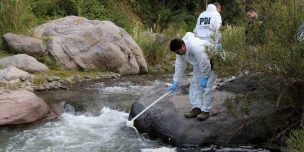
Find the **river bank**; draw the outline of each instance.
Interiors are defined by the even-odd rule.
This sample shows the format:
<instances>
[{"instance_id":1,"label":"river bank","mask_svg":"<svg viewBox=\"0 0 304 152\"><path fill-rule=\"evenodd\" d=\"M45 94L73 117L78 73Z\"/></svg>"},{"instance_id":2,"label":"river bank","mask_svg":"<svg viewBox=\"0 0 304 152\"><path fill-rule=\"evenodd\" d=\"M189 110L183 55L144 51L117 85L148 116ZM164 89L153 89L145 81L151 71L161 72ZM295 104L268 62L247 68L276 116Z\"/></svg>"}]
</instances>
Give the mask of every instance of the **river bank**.
<instances>
[{"instance_id":1,"label":"river bank","mask_svg":"<svg viewBox=\"0 0 304 152\"><path fill-rule=\"evenodd\" d=\"M37 91L55 90L59 89L66 90L64 89L69 89L72 84L95 80L103 79L108 78L117 78L121 76L120 74L112 72L89 71L85 72L81 71L57 70L58 71L54 70L52 72L46 73L34 74L32 78L25 79L21 78L16 81L17 80L10 82L11 81L0 82L0 89L3 90L27 90L32 92Z\"/></svg>"}]
</instances>

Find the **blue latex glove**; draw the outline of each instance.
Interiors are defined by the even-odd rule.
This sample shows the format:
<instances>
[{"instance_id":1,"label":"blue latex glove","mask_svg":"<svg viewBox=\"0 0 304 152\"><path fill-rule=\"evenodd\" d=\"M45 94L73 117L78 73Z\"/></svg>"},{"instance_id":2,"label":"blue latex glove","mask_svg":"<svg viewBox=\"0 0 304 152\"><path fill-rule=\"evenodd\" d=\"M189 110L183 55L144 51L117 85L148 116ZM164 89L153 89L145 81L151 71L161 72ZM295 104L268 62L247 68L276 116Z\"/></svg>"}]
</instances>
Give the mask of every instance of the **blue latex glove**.
<instances>
[{"instance_id":1,"label":"blue latex glove","mask_svg":"<svg viewBox=\"0 0 304 152\"><path fill-rule=\"evenodd\" d=\"M206 78L202 77L200 80L200 84L202 88L206 88L207 86L208 78Z\"/></svg>"},{"instance_id":2,"label":"blue latex glove","mask_svg":"<svg viewBox=\"0 0 304 152\"><path fill-rule=\"evenodd\" d=\"M174 81L172 85L169 87L167 91L170 92L172 92L176 90L178 85L178 82L176 81Z\"/></svg>"},{"instance_id":3,"label":"blue latex glove","mask_svg":"<svg viewBox=\"0 0 304 152\"><path fill-rule=\"evenodd\" d=\"M216 46L217 51L218 50L222 50L223 48L222 49L222 44L221 43L217 43Z\"/></svg>"}]
</instances>

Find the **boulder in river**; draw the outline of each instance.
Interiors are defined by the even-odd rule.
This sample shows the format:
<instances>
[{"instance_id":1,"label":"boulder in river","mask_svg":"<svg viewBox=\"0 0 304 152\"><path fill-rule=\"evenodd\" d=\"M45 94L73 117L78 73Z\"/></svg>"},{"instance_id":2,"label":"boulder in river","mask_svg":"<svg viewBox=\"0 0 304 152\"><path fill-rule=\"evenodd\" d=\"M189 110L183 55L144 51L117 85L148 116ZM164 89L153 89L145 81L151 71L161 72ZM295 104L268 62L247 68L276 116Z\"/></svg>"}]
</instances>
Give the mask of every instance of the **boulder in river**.
<instances>
[{"instance_id":1,"label":"boulder in river","mask_svg":"<svg viewBox=\"0 0 304 152\"><path fill-rule=\"evenodd\" d=\"M38 97L33 93L28 91L22 90L18 91L1 92L0 97L0 126L3 125L17 125L31 123L44 119L49 118L55 118L56 116L49 107L44 101L44 100Z\"/></svg>"}]
</instances>

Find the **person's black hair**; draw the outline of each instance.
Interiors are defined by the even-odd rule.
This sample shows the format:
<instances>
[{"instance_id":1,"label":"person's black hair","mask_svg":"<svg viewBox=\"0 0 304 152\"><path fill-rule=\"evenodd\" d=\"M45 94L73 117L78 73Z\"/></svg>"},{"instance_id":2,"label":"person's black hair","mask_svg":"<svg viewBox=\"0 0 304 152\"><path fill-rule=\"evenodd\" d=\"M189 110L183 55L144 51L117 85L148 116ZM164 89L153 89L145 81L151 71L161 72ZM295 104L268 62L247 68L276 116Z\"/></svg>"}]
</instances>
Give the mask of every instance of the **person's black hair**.
<instances>
[{"instance_id":1,"label":"person's black hair","mask_svg":"<svg viewBox=\"0 0 304 152\"><path fill-rule=\"evenodd\" d=\"M220 6L221 7L220 3L216 2L212 4L216 6L216 7Z\"/></svg>"},{"instance_id":2,"label":"person's black hair","mask_svg":"<svg viewBox=\"0 0 304 152\"><path fill-rule=\"evenodd\" d=\"M171 40L170 45L170 50L174 52L175 52L182 47L183 44L185 44L183 40L178 38L174 38L176 39Z\"/></svg>"}]
</instances>

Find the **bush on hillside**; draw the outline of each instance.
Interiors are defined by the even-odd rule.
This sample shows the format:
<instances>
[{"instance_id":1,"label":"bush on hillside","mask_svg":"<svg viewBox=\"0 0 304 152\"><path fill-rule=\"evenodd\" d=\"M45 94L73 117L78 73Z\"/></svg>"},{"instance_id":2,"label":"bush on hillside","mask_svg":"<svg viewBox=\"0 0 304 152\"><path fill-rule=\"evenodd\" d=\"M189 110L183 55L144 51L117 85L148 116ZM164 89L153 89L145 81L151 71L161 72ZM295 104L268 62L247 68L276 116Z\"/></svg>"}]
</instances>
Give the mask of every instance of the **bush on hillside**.
<instances>
[{"instance_id":1,"label":"bush on hillside","mask_svg":"<svg viewBox=\"0 0 304 152\"><path fill-rule=\"evenodd\" d=\"M54 16L58 16L71 15L69 14L68 14L63 10L59 7L57 0L33 0L32 5L31 3L32 8L32 12L34 13L36 17L43 19L48 19L53 17Z\"/></svg>"},{"instance_id":2,"label":"bush on hillside","mask_svg":"<svg viewBox=\"0 0 304 152\"><path fill-rule=\"evenodd\" d=\"M214 61L214 66L217 73L220 77L231 75L239 74L239 72L245 71L250 69L250 65L248 61L249 56L245 40L245 31L244 27L238 26L230 26L228 25L223 27L222 34L223 36L221 41L225 52L226 54L226 59L223 61L222 59L218 58Z\"/></svg>"},{"instance_id":3,"label":"bush on hillside","mask_svg":"<svg viewBox=\"0 0 304 152\"><path fill-rule=\"evenodd\" d=\"M10 32L19 33L29 33L29 28L35 25L36 25L36 19L30 10L30 4L29 0L1 0L0 3L0 34L1 36L6 33ZM0 45L2 47L1 43L2 39L1 38Z\"/></svg>"},{"instance_id":4,"label":"bush on hillside","mask_svg":"<svg viewBox=\"0 0 304 152\"><path fill-rule=\"evenodd\" d=\"M223 0L213 0L210 2L215 3L213 2L218 2L222 5L222 9L221 14L223 22L223 25L229 25L227 24L233 25L240 26L245 24L245 13L246 9L245 9L248 4L248 2L246 2L243 0L235 0L231 1Z\"/></svg>"},{"instance_id":5,"label":"bush on hillside","mask_svg":"<svg viewBox=\"0 0 304 152\"><path fill-rule=\"evenodd\" d=\"M142 49L146 60L149 66L150 65L151 66L159 64L166 64L169 62L168 61L172 60L171 55L173 55L169 52L167 44L169 40L167 36L163 34L155 33L146 30L139 27L135 27L133 32L132 34L134 35L134 39L139 45Z\"/></svg>"},{"instance_id":6,"label":"bush on hillside","mask_svg":"<svg viewBox=\"0 0 304 152\"><path fill-rule=\"evenodd\" d=\"M294 3L286 3L282 0L272 4L268 11L273 14L266 19L262 24L264 29L261 34L266 36L263 39L263 43L255 43L255 45L248 45L245 40L244 29L241 27L230 27L228 26L223 28L223 36L222 40L223 46L227 53L228 57L227 61L219 67L219 74L226 71L231 74L238 71L244 71L244 70L256 72L261 72L272 75L277 75L287 80L290 79L294 79L301 80L304 76L304 66L303 62L304 60L304 55L303 51L304 49L303 42L298 42L297 37L298 30L304 19L303 10L298 9L294 9ZM258 41L256 37L254 40Z\"/></svg>"},{"instance_id":7,"label":"bush on hillside","mask_svg":"<svg viewBox=\"0 0 304 152\"><path fill-rule=\"evenodd\" d=\"M140 16L146 26L153 29L153 32L162 32L169 27L168 25L177 23L175 24L178 26L185 24L187 25L186 28L190 27L191 31L192 31L196 22L196 19L201 11L201 1L199 0L186 1L164 0L157 1L141 0L129 0L129 3L134 7L132 7L135 12ZM179 26L178 28L175 29L179 29Z\"/></svg>"},{"instance_id":8,"label":"bush on hillside","mask_svg":"<svg viewBox=\"0 0 304 152\"><path fill-rule=\"evenodd\" d=\"M32 0L34 1L32 5L33 9L33 13L39 18L41 23L50 19L71 15L81 16L89 19L108 20L113 22L117 25L125 29L130 32L133 23L128 20L128 16L121 7L123 4L118 0L109 0L105 1L97 0L88 0L90 1L82 0Z\"/></svg>"},{"instance_id":9,"label":"bush on hillside","mask_svg":"<svg viewBox=\"0 0 304 152\"><path fill-rule=\"evenodd\" d=\"M289 150L290 151L299 152L303 150L304 148L304 130L295 130L291 132L289 136L289 139L287 139L287 146Z\"/></svg>"}]
</instances>

